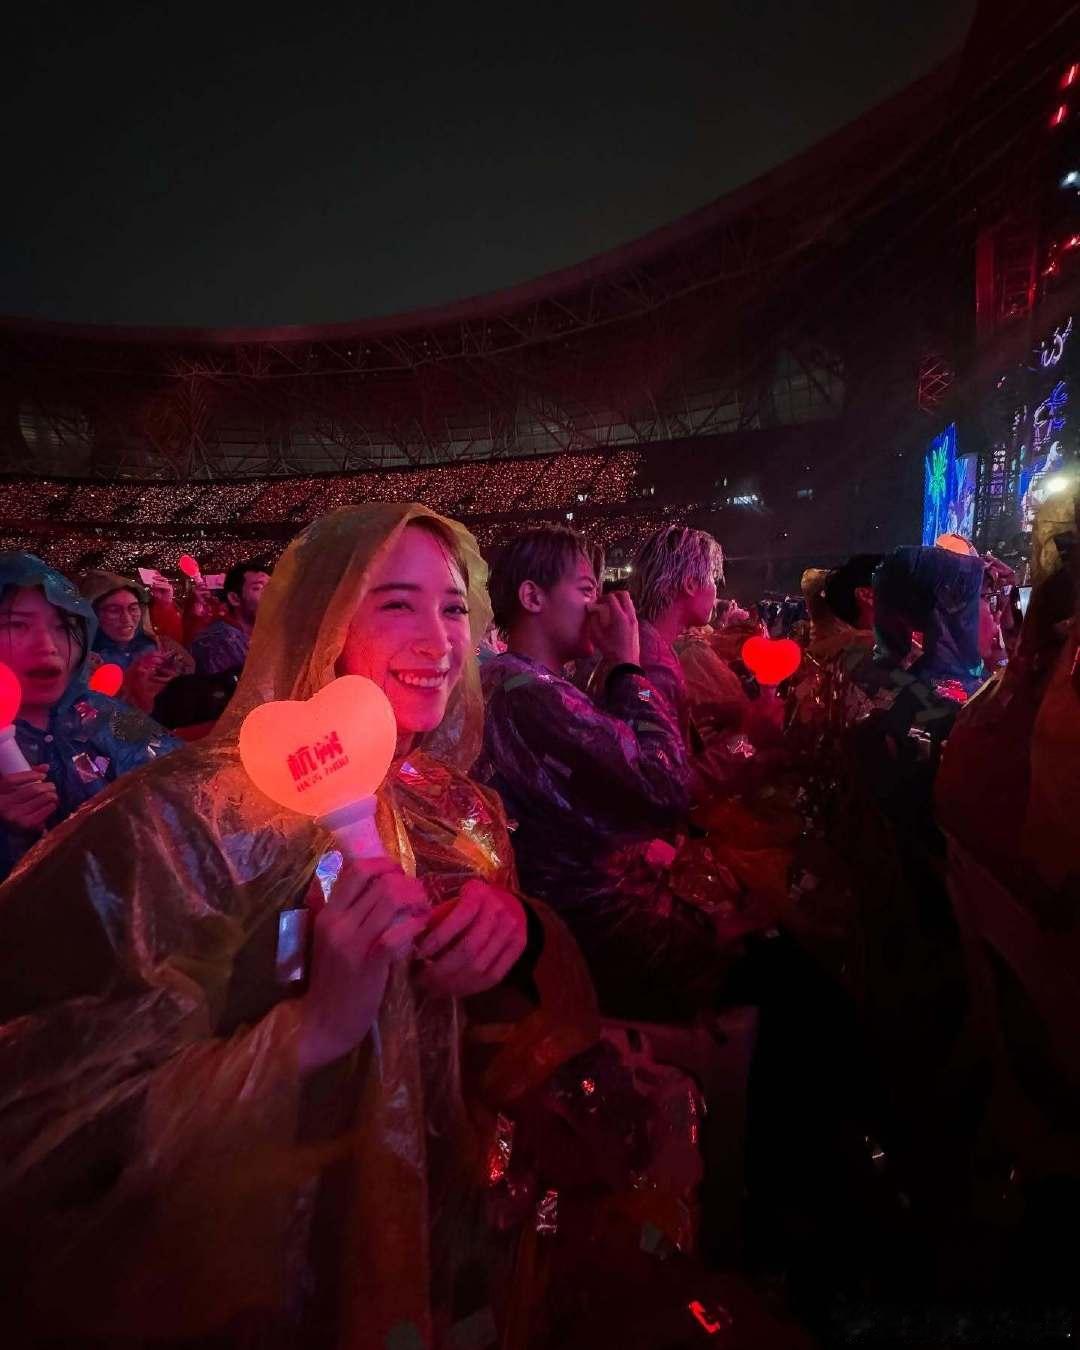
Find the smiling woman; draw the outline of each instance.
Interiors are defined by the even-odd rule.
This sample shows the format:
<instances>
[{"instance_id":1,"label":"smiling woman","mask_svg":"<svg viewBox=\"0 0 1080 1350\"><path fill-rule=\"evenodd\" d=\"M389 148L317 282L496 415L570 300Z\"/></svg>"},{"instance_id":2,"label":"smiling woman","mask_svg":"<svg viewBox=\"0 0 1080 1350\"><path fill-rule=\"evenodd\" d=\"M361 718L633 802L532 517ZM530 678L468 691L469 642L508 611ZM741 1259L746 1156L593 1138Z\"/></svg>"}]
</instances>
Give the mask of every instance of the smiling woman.
<instances>
[{"instance_id":1,"label":"smiling woman","mask_svg":"<svg viewBox=\"0 0 1080 1350\"><path fill-rule=\"evenodd\" d=\"M450 695L460 679L472 643L467 595L467 568L460 554L456 554L450 537L431 523L410 524L379 557L372 568L366 589L351 623L337 668L339 674L360 674L372 679L388 696L399 726L399 754L408 751L417 734L434 730L442 722Z\"/></svg>"},{"instance_id":2,"label":"smiling woman","mask_svg":"<svg viewBox=\"0 0 1080 1350\"><path fill-rule=\"evenodd\" d=\"M436 1343L435 1327L475 1315L474 1295L496 1275L508 1238L485 1231L480 1206L489 1141L463 1097L497 1113L593 1042L598 1032L592 987L566 930L543 908L519 897L506 821L497 798L468 777L481 742L483 708L474 649L489 622L485 566L469 533L421 506L395 503L349 507L313 522L287 550L261 603L241 684L212 737L118 788L89 816L62 825L33 863L10 879L0 917L0 1059L0 1152L9 1163L0 1200L0 1303L42 1336L192 1340L270 1321L292 1345L314 1324L336 1323L325 1339L357 1348ZM248 713L269 701L310 699L342 673L366 674L388 694L397 724L398 754L378 794L377 823L388 857L343 865L324 902L321 861L333 842L313 821L278 807L251 785L239 761L237 736ZM314 930L300 982L281 980L276 940L300 909ZM61 971L55 953L56 927L80 936ZM453 1240L434 1240L431 1215L453 1230ZM331 1285L340 1299L303 1301ZM458 1000L478 996L466 1020Z\"/></svg>"}]
</instances>

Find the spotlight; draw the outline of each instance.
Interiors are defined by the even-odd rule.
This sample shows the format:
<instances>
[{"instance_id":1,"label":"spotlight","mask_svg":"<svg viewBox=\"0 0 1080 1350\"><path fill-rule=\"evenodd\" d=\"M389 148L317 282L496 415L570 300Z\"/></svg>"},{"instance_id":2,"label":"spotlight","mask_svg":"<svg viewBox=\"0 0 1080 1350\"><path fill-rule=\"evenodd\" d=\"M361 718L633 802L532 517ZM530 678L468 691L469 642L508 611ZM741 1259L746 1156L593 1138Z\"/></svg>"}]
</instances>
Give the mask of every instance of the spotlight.
<instances>
[{"instance_id":1,"label":"spotlight","mask_svg":"<svg viewBox=\"0 0 1080 1350\"><path fill-rule=\"evenodd\" d=\"M1059 474L1052 477L1046 482L1045 491L1048 494L1055 494L1066 490L1070 484L1070 479L1068 476Z\"/></svg>"},{"instance_id":2,"label":"spotlight","mask_svg":"<svg viewBox=\"0 0 1080 1350\"><path fill-rule=\"evenodd\" d=\"M1060 187L1063 189L1076 188L1080 188L1080 171L1072 170L1065 174L1060 181Z\"/></svg>"}]
</instances>

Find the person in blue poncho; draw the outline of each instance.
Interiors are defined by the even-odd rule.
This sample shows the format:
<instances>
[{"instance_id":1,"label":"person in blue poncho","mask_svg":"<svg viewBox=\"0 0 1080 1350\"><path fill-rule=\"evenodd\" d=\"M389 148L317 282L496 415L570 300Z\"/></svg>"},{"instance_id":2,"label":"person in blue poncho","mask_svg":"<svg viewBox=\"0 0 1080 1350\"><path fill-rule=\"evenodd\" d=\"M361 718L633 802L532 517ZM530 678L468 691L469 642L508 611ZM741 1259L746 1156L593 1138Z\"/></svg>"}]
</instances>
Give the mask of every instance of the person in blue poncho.
<instances>
[{"instance_id":1,"label":"person in blue poncho","mask_svg":"<svg viewBox=\"0 0 1080 1350\"><path fill-rule=\"evenodd\" d=\"M90 690L85 682L97 623L92 607L66 577L36 557L22 552L0 553L0 659L18 676L23 696L16 724L16 742L32 769L23 773L0 775L0 880L41 836L118 777L181 744L143 714L121 702Z\"/></svg>"}]
</instances>

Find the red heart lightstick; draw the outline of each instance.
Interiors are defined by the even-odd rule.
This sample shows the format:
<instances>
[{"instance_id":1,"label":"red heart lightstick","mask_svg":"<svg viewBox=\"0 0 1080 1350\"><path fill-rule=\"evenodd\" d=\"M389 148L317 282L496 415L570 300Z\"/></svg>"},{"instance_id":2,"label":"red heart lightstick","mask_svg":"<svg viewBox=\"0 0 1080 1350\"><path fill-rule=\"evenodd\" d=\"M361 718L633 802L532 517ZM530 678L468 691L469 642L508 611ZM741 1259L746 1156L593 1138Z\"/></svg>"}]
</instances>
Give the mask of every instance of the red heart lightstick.
<instances>
[{"instance_id":1,"label":"red heart lightstick","mask_svg":"<svg viewBox=\"0 0 1080 1350\"><path fill-rule=\"evenodd\" d=\"M30 767L16 741L14 723L22 701L22 688L17 676L6 664L0 663L0 773L7 775L26 772Z\"/></svg>"},{"instance_id":2,"label":"red heart lightstick","mask_svg":"<svg viewBox=\"0 0 1080 1350\"><path fill-rule=\"evenodd\" d=\"M796 672L802 662L802 650L793 639L772 640L758 635L745 641L741 650L741 659L761 686L777 686Z\"/></svg>"},{"instance_id":3,"label":"red heart lightstick","mask_svg":"<svg viewBox=\"0 0 1080 1350\"><path fill-rule=\"evenodd\" d=\"M375 823L375 793L387 773L396 748L397 730L393 710L384 693L368 678L349 674L333 681L307 701L274 701L254 708L243 721L239 738L239 755L249 777L269 798L287 808L312 817L331 830L344 856L356 859L386 856Z\"/></svg>"},{"instance_id":4,"label":"red heart lightstick","mask_svg":"<svg viewBox=\"0 0 1080 1350\"><path fill-rule=\"evenodd\" d=\"M120 666L114 663L106 663L95 669L88 682L88 687L94 691L113 698L119 693L124 681L124 671Z\"/></svg>"},{"instance_id":5,"label":"red heart lightstick","mask_svg":"<svg viewBox=\"0 0 1080 1350\"><path fill-rule=\"evenodd\" d=\"M194 580L199 578L201 574L200 563L192 556L184 553L178 560L177 566L181 573L190 579Z\"/></svg>"}]
</instances>

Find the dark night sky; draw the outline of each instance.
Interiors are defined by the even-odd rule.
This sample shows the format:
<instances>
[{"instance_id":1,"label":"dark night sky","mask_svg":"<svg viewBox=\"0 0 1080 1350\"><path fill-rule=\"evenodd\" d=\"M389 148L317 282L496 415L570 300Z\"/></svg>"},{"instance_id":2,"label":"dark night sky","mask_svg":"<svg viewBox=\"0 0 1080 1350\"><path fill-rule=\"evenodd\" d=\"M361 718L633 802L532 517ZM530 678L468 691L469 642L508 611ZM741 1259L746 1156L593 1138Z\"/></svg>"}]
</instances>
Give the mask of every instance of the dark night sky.
<instances>
[{"instance_id":1,"label":"dark night sky","mask_svg":"<svg viewBox=\"0 0 1080 1350\"><path fill-rule=\"evenodd\" d=\"M37 2L8 17L3 81L4 187L0 221L0 313L89 322L238 325L340 321L437 304L519 282L596 254L679 217L797 152L928 70L963 41L975 0L621 0L485 0L415 4L405 0L356 0L350 5L206 6L149 0L140 5Z\"/></svg>"}]
</instances>

